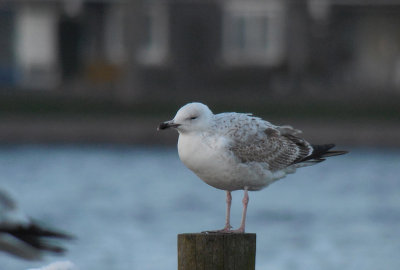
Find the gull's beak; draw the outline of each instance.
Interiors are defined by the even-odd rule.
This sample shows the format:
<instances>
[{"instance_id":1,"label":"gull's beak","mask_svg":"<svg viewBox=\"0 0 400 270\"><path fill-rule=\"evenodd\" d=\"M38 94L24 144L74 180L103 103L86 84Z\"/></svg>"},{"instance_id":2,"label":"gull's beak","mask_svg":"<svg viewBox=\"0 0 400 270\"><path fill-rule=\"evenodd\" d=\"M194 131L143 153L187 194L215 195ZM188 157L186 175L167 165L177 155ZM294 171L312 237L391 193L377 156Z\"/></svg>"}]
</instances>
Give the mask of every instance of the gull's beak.
<instances>
[{"instance_id":1,"label":"gull's beak","mask_svg":"<svg viewBox=\"0 0 400 270\"><path fill-rule=\"evenodd\" d=\"M161 130L167 129L173 127L171 128L175 128L179 126L180 126L180 124L176 124L172 121L174 120L169 120L171 121L165 121L167 122L160 123L157 129L158 131Z\"/></svg>"}]
</instances>

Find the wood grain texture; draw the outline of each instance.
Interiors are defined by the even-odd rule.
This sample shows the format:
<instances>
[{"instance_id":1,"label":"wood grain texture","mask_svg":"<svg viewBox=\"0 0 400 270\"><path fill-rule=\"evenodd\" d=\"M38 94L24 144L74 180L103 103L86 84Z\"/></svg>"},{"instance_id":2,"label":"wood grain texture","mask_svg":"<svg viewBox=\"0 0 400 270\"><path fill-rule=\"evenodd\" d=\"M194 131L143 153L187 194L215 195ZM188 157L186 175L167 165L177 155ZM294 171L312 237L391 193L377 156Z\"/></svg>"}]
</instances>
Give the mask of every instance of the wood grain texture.
<instances>
[{"instance_id":1,"label":"wood grain texture","mask_svg":"<svg viewBox=\"0 0 400 270\"><path fill-rule=\"evenodd\" d=\"M256 242L256 234L249 233L241 234L234 234L212 233L208 234L204 233L187 233L178 235L178 270L255 270Z\"/></svg>"}]
</instances>

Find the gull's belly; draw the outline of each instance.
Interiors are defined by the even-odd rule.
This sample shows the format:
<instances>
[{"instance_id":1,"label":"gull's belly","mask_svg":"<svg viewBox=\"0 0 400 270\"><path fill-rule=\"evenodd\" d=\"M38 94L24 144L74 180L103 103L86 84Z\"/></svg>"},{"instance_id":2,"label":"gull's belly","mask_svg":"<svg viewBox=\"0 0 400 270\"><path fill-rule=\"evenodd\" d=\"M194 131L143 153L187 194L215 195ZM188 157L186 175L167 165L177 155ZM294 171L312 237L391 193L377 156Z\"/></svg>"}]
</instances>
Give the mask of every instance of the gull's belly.
<instances>
[{"instance_id":1,"label":"gull's belly","mask_svg":"<svg viewBox=\"0 0 400 270\"><path fill-rule=\"evenodd\" d=\"M216 188L230 191L244 189L245 187L251 190L258 190L268 185L272 181L272 176L268 174L262 166L258 164L239 164L232 154L226 150L226 145L224 141L214 141L210 143L199 136L191 136L189 137L180 135L178 142L178 151L181 161L191 170L206 183Z\"/></svg>"}]
</instances>

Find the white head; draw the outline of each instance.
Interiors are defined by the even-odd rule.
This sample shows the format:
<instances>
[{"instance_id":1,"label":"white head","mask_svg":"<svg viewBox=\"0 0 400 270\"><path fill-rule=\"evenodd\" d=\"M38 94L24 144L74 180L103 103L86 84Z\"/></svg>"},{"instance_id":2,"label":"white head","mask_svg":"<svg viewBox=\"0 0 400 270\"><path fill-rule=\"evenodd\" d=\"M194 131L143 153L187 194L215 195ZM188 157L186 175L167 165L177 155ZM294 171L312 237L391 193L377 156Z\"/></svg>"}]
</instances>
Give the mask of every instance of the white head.
<instances>
[{"instance_id":1,"label":"white head","mask_svg":"<svg viewBox=\"0 0 400 270\"><path fill-rule=\"evenodd\" d=\"M164 122L159 125L158 130L165 129L172 127L177 129L179 133L183 133L195 131L203 131L208 129L210 125L210 121L212 120L213 113L207 106L201 103L193 102L195 103L189 103L179 109L173 120L168 121Z\"/></svg>"}]
</instances>

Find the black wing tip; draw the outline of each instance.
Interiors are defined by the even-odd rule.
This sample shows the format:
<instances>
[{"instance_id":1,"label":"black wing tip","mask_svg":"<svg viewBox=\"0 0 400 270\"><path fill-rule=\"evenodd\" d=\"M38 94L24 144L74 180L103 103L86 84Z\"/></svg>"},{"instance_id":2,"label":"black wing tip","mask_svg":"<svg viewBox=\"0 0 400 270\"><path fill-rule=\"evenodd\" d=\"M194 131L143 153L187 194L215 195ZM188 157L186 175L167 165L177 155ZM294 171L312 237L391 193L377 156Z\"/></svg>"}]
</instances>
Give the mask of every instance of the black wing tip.
<instances>
[{"instance_id":1,"label":"black wing tip","mask_svg":"<svg viewBox=\"0 0 400 270\"><path fill-rule=\"evenodd\" d=\"M11 228L2 228L1 231L8 233L36 249L39 250L52 252L58 254L62 254L66 252L66 249L59 245L57 240L74 240L75 237L66 233L42 227L34 223L33 223L28 226L19 226Z\"/></svg>"},{"instance_id":2,"label":"black wing tip","mask_svg":"<svg viewBox=\"0 0 400 270\"><path fill-rule=\"evenodd\" d=\"M330 143L332 144L315 145L311 145L313 149L313 152L308 156L304 158L304 159L300 162L313 160L321 162L325 160L325 158L333 156L344 155L342 154L346 154L350 151L340 150L335 150L331 151L329 150L333 148L337 145Z\"/></svg>"},{"instance_id":3,"label":"black wing tip","mask_svg":"<svg viewBox=\"0 0 400 270\"><path fill-rule=\"evenodd\" d=\"M32 222L28 227L20 226L18 231L22 234L40 237L56 238L68 240L72 240L76 238L75 237L71 235L61 231L45 227L40 225L35 222Z\"/></svg>"},{"instance_id":4,"label":"black wing tip","mask_svg":"<svg viewBox=\"0 0 400 270\"><path fill-rule=\"evenodd\" d=\"M340 150L334 150L332 151L330 150L336 146L334 143L327 143L329 144L312 145L313 151L311 155L308 157L311 157L315 159L321 159L323 158L336 156L343 155L348 153L348 151Z\"/></svg>"},{"instance_id":5,"label":"black wing tip","mask_svg":"<svg viewBox=\"0 0 400 270\"><path fill-rule=\"evenodd\" d=\"M345 154L349 153L349 151L343 150L337 150L333 151L329 151L327 152L322 156L325 157L336 156Z\"/></svg>"}]
</instances>

